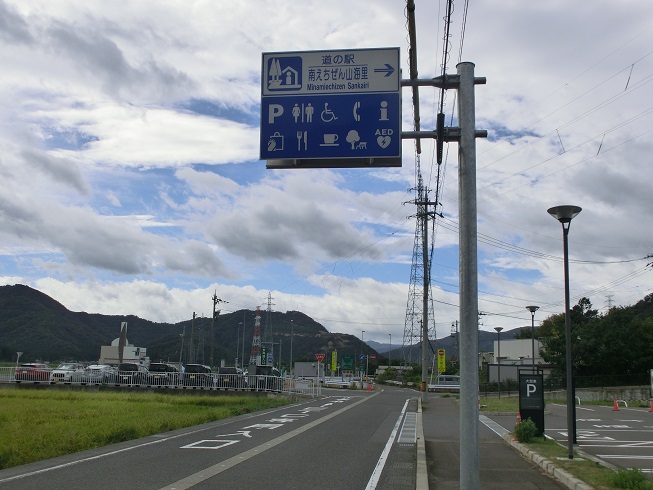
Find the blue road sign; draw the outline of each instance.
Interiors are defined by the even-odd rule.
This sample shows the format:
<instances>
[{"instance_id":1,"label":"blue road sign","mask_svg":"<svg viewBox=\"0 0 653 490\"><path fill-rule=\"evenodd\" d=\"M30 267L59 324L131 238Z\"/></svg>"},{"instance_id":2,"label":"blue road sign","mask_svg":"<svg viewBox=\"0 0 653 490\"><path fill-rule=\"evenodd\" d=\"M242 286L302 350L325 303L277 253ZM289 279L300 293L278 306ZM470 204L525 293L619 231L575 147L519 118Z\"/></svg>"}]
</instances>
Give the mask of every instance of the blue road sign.
<instances>
[{"instance_id":1,"label":"blue road sign","mask_svg":"<svg viewBox=\"0 0 653 490\"><path fill-rule=\"evenodd\" d=\"M401 107L398 47L365 50L343 50L290 53L264 53L263 59L260 147L260 158L268 161L268 168L352 166L401 166Z\"/></svg>"}]
</instances>

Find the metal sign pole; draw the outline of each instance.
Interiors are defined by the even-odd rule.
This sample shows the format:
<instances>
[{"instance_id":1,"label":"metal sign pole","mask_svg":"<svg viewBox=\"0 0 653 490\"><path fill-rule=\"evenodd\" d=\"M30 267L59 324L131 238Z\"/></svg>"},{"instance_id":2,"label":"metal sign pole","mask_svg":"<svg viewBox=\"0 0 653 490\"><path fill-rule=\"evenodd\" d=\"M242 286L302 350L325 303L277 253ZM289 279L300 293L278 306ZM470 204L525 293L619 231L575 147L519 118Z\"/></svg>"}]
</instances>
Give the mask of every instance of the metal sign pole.
<instances>
[{"instance_id":1,"label":"metal sign pole","mask_svg":"<svg viewBox=\"0 0 653 490\"><path fill-rule=\"evenodd\" d=\"M460 371L461 375L460 390L460 489L480 489L479 458L479 412L477 395L478 391L478 290L477 263L477 212L476 189L475 108L474 85L474 63L465 62L457 65L460 82L458 94L459 106L460 140L459 149L459 250L460 272Z\"/></svg>"}]
</instances>

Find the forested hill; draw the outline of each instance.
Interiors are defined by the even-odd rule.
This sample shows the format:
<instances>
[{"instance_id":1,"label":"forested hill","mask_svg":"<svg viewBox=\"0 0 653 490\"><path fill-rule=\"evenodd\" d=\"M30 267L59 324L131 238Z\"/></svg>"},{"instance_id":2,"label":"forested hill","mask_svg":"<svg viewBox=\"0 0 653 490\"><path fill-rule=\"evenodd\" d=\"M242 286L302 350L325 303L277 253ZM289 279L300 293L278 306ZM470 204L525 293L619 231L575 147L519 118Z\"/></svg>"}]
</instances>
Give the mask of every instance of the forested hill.
<instances>
[{"instance_id":1,"label":"forested hill","mask_svg":"<svg viewBox=\"0 0 653 490\"><path fill-rule=\"evenodd\" d=\"M219 315L212 329L212 319L203 317L193 320L191 311L188 320L174 324L152 322L133 315L106 315L71 311L49 296L25 285L0 286L0 360L8 362L16 360L16 352L22 352L21 363L37 360L54 362L63 360L98 361L101 345L108 345L119 336L121 322L128 322L127 338L130 344L146 348L151 359L178 359L182 332L186 333L184 350L189 349L190 333L194 333L196 362L209 363L211 344L214 349L214 365L224 359L227 365L233 365L236 352L242 353L243 322L245 333L244 353L247 362L252 342L255 310L242 310ZM261 333L267 329L269 341L274 343L275 354L282 348L281 356L284 361L289 357L292 337L293 355L297 361L304 358L313 360L315 353L327 353L335 349L344 354L356 354L360 348L360 340L353 335L328 332L323 326L301 312L289 311L285 313L275 312L261 312ZM215 336L211 343L211 330ZM238 352L236 346L240 338ZM376 352L368 347L370 353Z\"/></svg>"}]
</instances>

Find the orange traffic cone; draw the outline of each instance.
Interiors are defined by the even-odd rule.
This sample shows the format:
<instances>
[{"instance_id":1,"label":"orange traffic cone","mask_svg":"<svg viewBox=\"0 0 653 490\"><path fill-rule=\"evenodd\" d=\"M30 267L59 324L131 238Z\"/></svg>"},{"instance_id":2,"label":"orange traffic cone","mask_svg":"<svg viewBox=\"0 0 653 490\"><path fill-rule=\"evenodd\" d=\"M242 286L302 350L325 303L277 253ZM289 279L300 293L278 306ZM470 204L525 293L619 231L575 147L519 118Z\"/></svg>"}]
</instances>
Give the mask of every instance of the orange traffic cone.
<instances>
[{"instance_id":1,"label":"orange traffic cone","mask_svg":"<svg viewBox=\"0 0 653 490\"><path fill-rule=\"evenodd\" d=\"M617 400L615 397L614 400L613 411L619 411L618 402L617 404Z\"/></svg>"},{"instance_id":2,"label":"orange traffic cone","mask_svg":"<svg viewBox=\"0 0 653 490\"><path fill-rule=\"evenodd\" d=\"M368 391L373 391L372 383L368 383L367 390Z\"/></svg>"},{"instance_id":3,"label":"orange traffic cone","mask_svg":"<svg viewBox=\"0 0 653 490\"><path fill-rule=\"evenodd\" d=\"M520 412L517 413L516 424L520 424L522 421L521 417Z\"/></svg>"},{"instance_id":4,"label":"orange traffic cone","mask_svg":"<svg viewBox=\"0 0 653 490\"><path fill-rule=\"evenodd\" d=\"M653 412L653 400L651 400L651 404L650 407L649 412Z\"/></svg>"}]
</instances>

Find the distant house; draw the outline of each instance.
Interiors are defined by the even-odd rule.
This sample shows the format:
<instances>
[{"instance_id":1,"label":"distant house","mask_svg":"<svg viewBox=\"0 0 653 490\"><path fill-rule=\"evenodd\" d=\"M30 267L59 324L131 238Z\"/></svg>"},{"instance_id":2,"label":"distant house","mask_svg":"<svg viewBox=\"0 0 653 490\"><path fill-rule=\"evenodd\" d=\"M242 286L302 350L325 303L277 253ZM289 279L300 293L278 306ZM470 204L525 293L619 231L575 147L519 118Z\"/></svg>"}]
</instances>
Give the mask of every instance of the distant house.
<instances>
[{"instance_id":1,"label":"distant house","mask_svg":"<svg viewBox=\"0 0 653 490\"><path fill-rule=\"evenodd\" d=\"M494 341L494 351L491 356L492 362L488 362L486 371L487 377L486 382L497 382L500 372L501 382L511 379L518 380L520 371L530 371L533 365L547 377L550 375L552 366L549 364L545 364L540 354L542 347L540 341L535 339L535 356L533 360L533 344L531 339L513 339L511 340L502 340L499 347L498 341ZM499 348L501 356L499 358Z\"/></svg>"}]
</instances>

